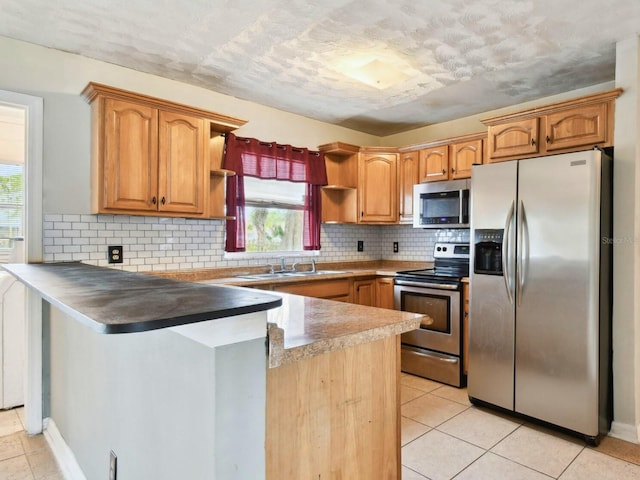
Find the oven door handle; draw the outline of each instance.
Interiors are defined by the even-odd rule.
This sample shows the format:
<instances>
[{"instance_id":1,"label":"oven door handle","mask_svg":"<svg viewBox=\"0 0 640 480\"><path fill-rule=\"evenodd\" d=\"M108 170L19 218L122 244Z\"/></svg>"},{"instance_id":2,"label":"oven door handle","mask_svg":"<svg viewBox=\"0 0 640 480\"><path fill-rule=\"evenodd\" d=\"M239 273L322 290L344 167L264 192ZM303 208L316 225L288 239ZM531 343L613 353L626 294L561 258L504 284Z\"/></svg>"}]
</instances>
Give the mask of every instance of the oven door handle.
<instances>
[{"instance_id":1,"label":"oven door handle","mask_svg":"<svg viewBox=\"0 0 640 480\"><path fill-rule=\"evenodd\" d=\"M425 288L430 288L446 290L457 290L459 289L458 285L452 284L446 284L414 281L400 280L396 279L394 283L401 286L409 286Z\"/></svg>"},{"instance_id":2,"label":"oven door handle","mask_svg":"<svg viewBox=\"0 0 640 480\"><path fill-rule=\"evenodd\" d=\"M457 364L459 361L458 357L454 358L448 355L444 355L434 352L429 352L421 351L417 349L411 348L411 352L414 354L425 357L433 359L441 362L453 364Z\"/></svg>"}]
</instances>

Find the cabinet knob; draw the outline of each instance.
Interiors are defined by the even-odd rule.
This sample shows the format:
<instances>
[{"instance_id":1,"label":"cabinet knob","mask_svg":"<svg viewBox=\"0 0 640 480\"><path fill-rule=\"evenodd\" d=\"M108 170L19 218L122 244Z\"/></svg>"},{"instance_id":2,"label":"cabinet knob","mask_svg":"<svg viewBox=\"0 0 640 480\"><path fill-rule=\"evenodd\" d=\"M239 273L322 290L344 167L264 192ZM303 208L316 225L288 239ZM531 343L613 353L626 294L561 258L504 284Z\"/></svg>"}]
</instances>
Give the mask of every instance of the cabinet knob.
<instances>
[{"instance_id":1,"label":"cabinet knob","mask_svg":"<svg viewBox=\"0 0 640 480\"><path fill-rule=\"evenodd\" d=\"M165 205L166 201L164 195L161 200L161 204L164 205Z\"/></svg>"},{"instance_id":2,"label":"cabinet knob","mask_svg":"<svg viewBox=\"0 0 640 480\"><path fill-rule=\"evenodd\" d=\"M451 170L452 173L455 173L455 168L452 167Z\"/></svg>"},{"instance_id":3,"label":"cabinet knob","mask_svg":"<svg viewBox=\"0 0 640 480\"><path fill-rule=\"evenodd\" d=\"M152 198L152 204L155 205L157 204L157 200L155 196Z\"/></svg>"},{"instance_id":4,"label":"cabinet knob","mask_svg":"<svg viewBox=\"0 0 640 480\"><path fill-rule=\"evenodd\" d=\"M535 144L535 139L532 138L531 141L531 145L534 146Z\"/></svg>"},{"instance_id":5,"label":"cabinet knob","mask_svg":"<svg viewBox=\"0 0 640 480\"><path fill-rule=\"evenodd\" d=\"M444 168L442 171L442 175L445 175L446 174L446 170Z\"/></svg>"},{"instance_id":6,"label":"cabinet knob","mask_svg":"<svg viewBox=\"0 0 640 480\"><path fill-rule=\"evenodd\" d=\"M551 143L551 139L547 134L546 139L546 141L547 143Z\"/></svg>"}]
</instances>

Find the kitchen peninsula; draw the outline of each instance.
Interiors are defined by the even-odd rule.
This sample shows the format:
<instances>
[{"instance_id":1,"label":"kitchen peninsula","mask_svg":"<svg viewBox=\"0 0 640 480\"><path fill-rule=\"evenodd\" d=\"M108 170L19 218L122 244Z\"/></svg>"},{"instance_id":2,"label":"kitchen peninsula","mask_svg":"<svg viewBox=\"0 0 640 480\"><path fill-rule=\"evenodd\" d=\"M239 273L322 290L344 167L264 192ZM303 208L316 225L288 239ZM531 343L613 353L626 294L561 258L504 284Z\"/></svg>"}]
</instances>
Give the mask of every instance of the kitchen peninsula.
<instances>
[{"instance_id":1,"label":"kitchen peninsula","mask_svg":"<svg viewBox=\"0 0 640 480\"><path fill-rule=\"evenodd\" d=\"M9 265L5 268L43 298L44 415L77 465L69 478L106 478L112 453L117 457L117 480L172 479L272 479L329 478L336 473L343 478L399 478L399 334L417 327L422 316L281 293L275 294L238 287L203 285L76 263Z\"/></svg>"}]
</instances>

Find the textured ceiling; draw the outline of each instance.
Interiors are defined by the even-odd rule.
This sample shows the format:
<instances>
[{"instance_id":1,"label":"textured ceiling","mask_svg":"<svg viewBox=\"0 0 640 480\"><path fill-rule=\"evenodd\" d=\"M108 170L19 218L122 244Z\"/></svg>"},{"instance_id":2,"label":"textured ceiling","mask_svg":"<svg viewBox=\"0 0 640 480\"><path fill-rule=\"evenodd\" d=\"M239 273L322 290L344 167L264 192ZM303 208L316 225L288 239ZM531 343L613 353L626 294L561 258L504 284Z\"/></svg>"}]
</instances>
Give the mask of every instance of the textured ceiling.
<instances>
[{"instance_id":1,"label":"textured ceiling","mask_svg":"<svg viewBox=\"0 0 640 480\"><path fill-rule=\"evenodd\" d=\"M39 44L174 79L294 113L378 135L386 135L613 80L615 60L615 43L640 32L640 0L299 0L110 0L0 0L0 35ZM403 81L383 89L360 82L342 71L348 61L361 62L373 60L372 70L382 62L398 62L398 66L389 68Z\"/></svg>"}]
</instances>

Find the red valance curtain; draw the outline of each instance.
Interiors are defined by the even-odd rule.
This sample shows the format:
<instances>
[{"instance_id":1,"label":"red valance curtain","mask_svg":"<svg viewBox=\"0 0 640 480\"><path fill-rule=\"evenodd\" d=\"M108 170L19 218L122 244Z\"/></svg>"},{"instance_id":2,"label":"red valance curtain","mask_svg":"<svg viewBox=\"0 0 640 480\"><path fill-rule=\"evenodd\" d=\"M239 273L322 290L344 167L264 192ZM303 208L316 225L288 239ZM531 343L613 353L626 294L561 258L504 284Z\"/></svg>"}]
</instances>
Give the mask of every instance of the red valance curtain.
<instances>
[{"instance_id":1,"label":"red valance curtain","mask_svg":"<svg viewBox=\"0 0 640 480\"><path fill-rule=\"evenodd\" d=\"M226 202L228 214L236 217L232 220L227 220L226 251L231 252L245 251L245 216L244 175L267 179L275 179L306 183L306 190L304 211L303 244L304 250L320 250L321 198L321 186L326 185L327 181L324 154L316 151L268 142L262 142L252 138L242 138L230 133L225 138L225 154L222 168L235 171L236 175L227 179L227 193Z\"/></svg>"}]
</instances>

